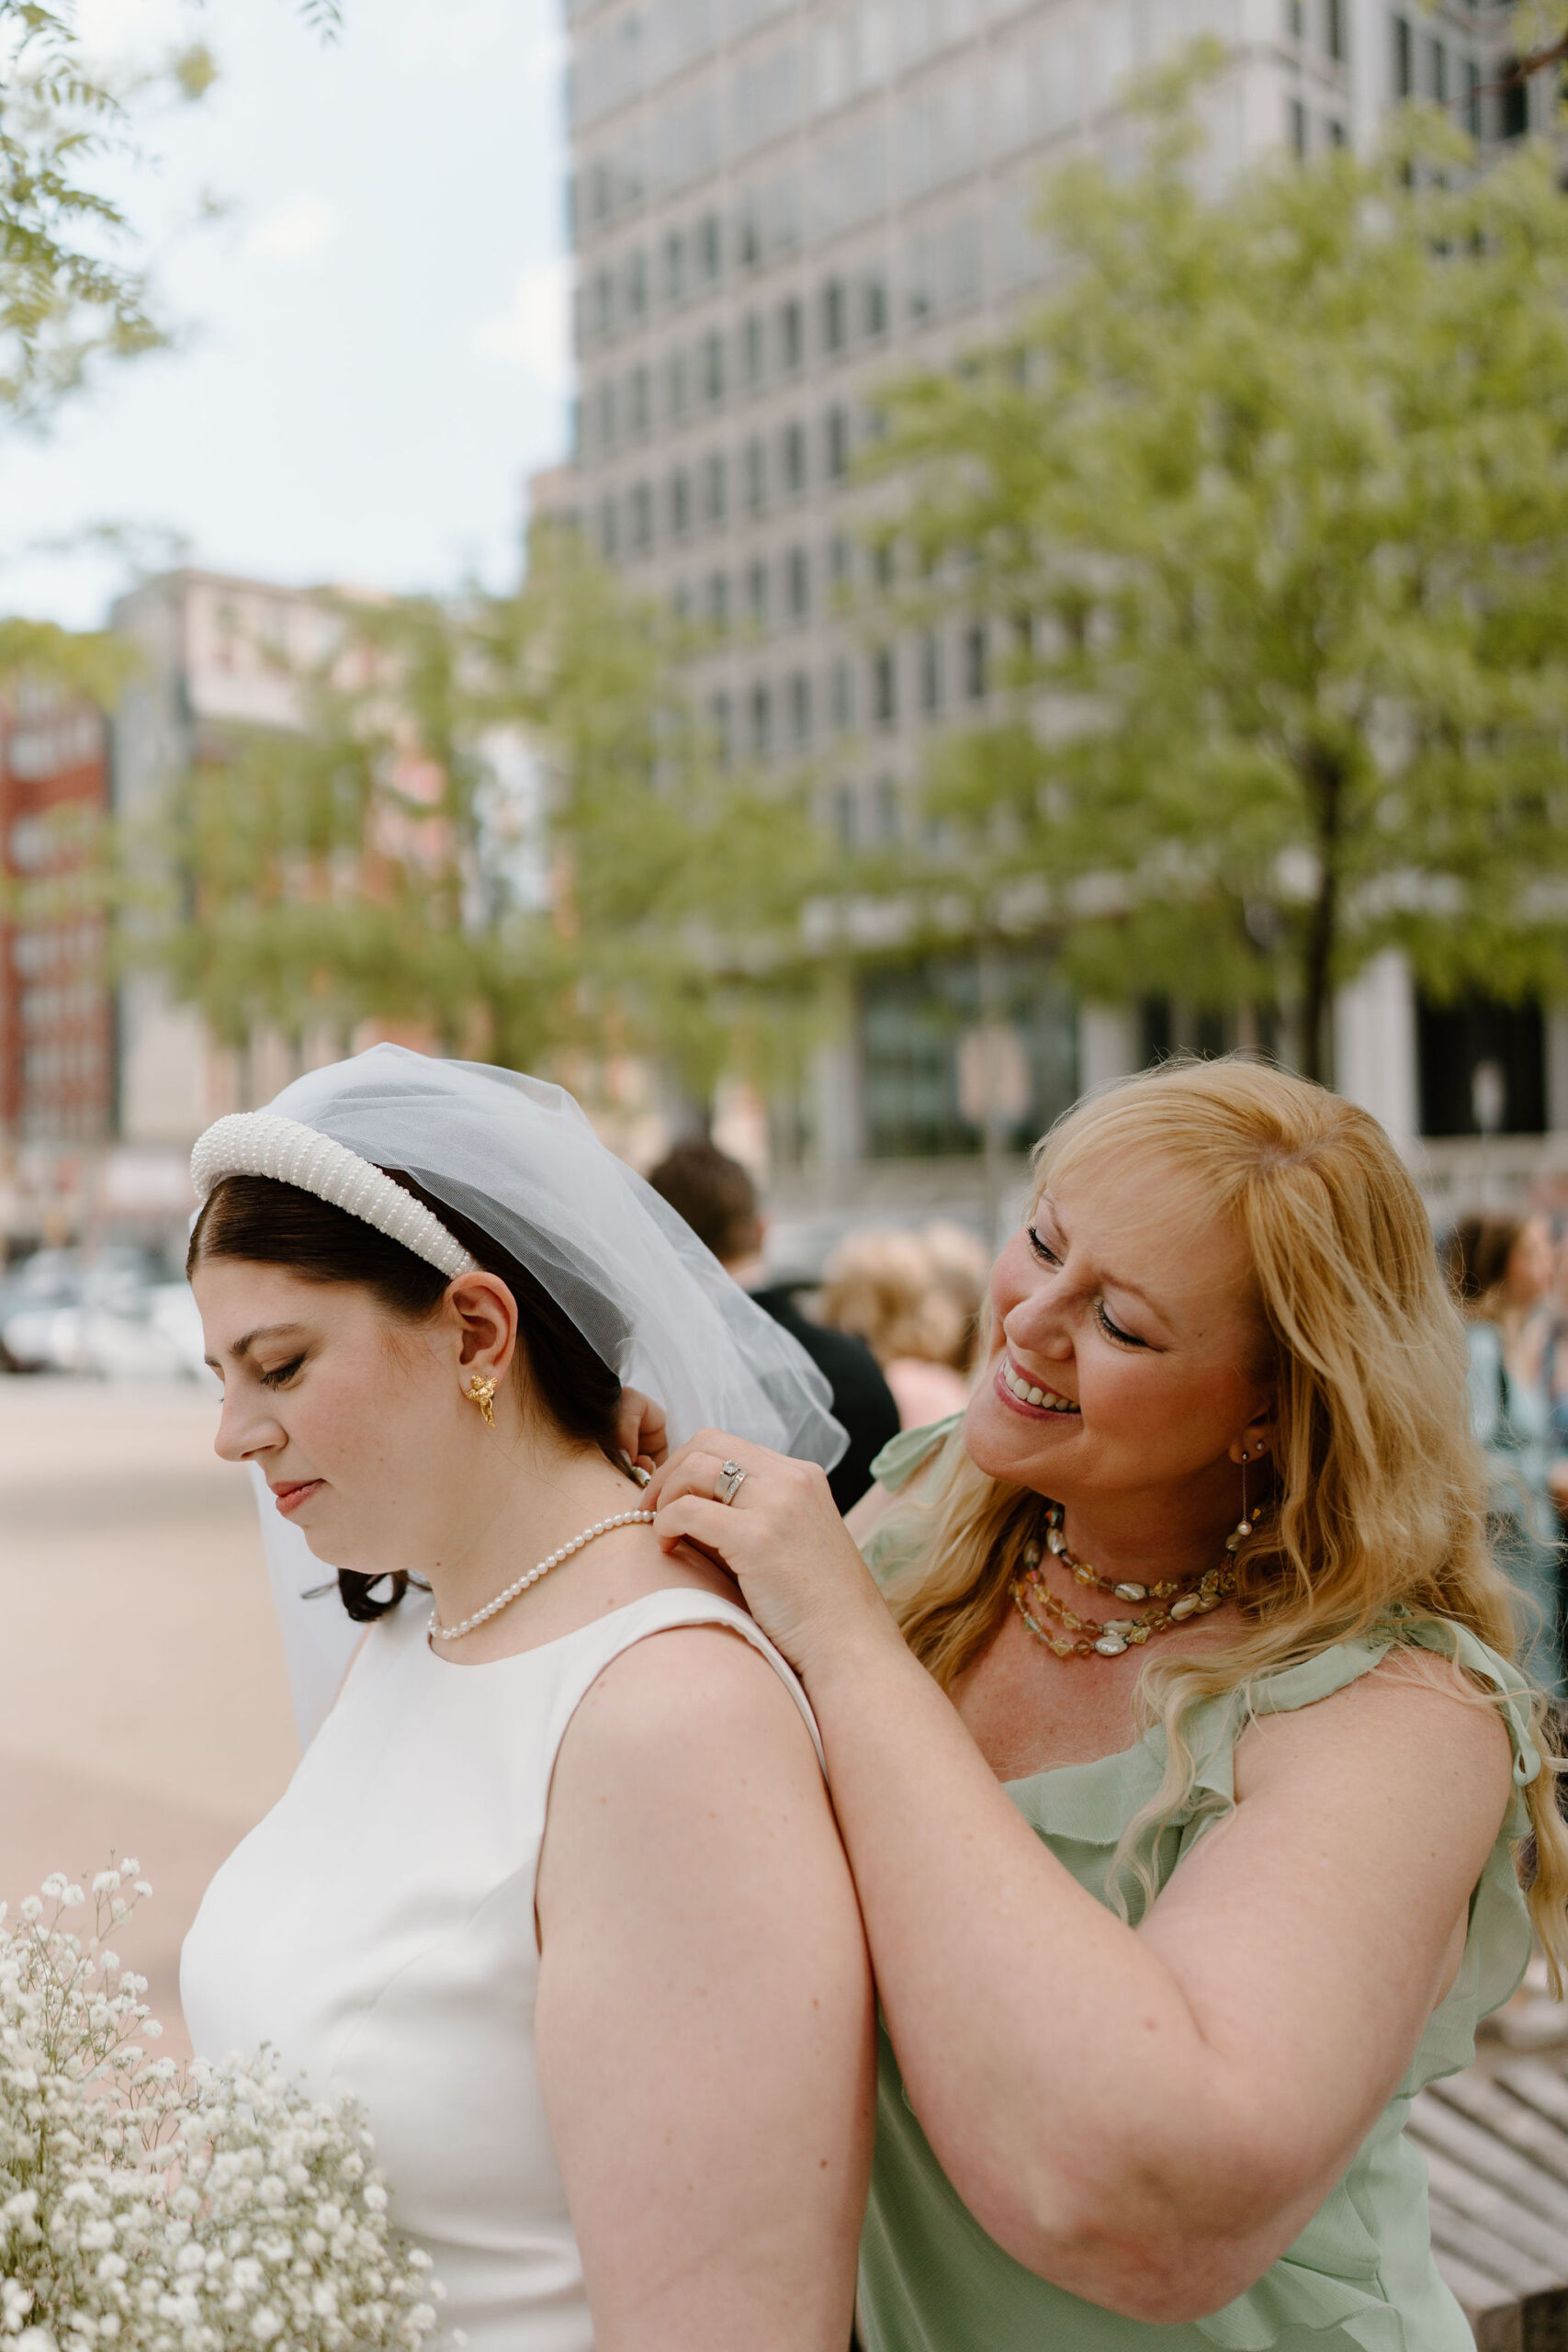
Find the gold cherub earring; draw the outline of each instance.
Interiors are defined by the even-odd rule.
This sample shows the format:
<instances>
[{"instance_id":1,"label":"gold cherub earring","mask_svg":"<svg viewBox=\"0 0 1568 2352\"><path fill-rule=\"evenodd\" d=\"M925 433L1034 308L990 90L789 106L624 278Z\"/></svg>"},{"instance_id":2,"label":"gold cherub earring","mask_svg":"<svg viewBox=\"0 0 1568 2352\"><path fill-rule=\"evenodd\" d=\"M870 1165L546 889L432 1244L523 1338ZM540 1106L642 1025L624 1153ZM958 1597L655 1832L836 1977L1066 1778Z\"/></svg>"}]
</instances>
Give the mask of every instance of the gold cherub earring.
<instances>
[{"instance_id":1,"label":"gold cherub earring","mask_svg":"<svg viewBox=\"0 0 1568 2352\"><path fill-rule=\"evenodd\" d=\"M492 1402L496 1389L496 1381L492 1378L482 1376L476 1373L470 1378L465 1395L480 1411L488 1428L493 1430L496 1426Z\"/></svg>"}]
</instances>

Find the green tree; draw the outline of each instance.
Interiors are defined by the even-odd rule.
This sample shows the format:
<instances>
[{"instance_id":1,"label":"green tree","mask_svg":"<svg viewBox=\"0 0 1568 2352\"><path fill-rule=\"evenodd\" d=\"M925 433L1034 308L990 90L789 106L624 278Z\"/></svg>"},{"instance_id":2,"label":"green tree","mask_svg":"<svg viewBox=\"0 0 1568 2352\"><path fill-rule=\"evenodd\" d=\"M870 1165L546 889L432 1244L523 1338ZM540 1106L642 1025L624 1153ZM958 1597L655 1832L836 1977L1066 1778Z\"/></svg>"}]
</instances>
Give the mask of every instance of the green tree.
<instances>
[{"instance_id":1,"label":"green tree","mask_svg":"<svg viewBox=\"0 0 1568 2352\"><path fill-rule=\"evenodd\" d=\"M156 941L155 958L224 1042L243 1051L264 1027L295 1041L325 1024L344 1044L368 1016L423 1024L449 1049L525 1068L549 1062L572 1077L618 1053L660 1059L700 1102L738 1062L764 1074L811 987L793 962L794 917L819 868L802 790L723 774L678 689L681 641L666 612L627 597L572 533L536 533L527 579L515 595L338 604L334 650L301 689L299 729L236 732L225 755L175 781L162 865L174 882ZM763 977L774 987L767 1016L757 1009Z\"/></svg>"},{"instance_id":2,"label":"green tree","mask_svg":"<svg viewBox=\"0 0 1568 2352\"><path fill-rule=\"evenodd\" d=\"M1059 266L1048 298L1003 343L892 392L882 463L904 479L911 560L903 616L959 605L1009 648L987 723L951 740L934 766L930 798L947 842L931 893L966 889L976 933L1032 924L1061 935L1070 975L1092 996L1168 991L1207 1007L1255 1003L1287 1016L1303 1069L1325 1072L1331 993L1382 946L1401 945L1433 989L1561 990L1568 981L1568 220L1550 154L1530 147L1479 176L1467 143L1435 114L1413 110L1379 157L1267 164L1214 196L1195 169L1190 63L1156 86L1143 161L1129 175L1083 161L1054 178L1042 218Z\"/></svg>"},{"instance_id":3,"label":"green tree","mask_svg":"<svg viewBox=\"0 0 1568 2352\"><path fill-rule=\"evenodd\" d=\"M197 100L215 78L215 63L206 44L192 41L170 52L155 68L130 76L96 66L83 45L73 0L0 0L0 424L39 423L80 383L95 360L132 358L168 341L150 290L141 238L126 207L102 185L106 164L142 159L138 130L149 109L173 97ZM339 0L298 0L302 18L327 38L338 28Z\"/></svg>"}]
</instances>

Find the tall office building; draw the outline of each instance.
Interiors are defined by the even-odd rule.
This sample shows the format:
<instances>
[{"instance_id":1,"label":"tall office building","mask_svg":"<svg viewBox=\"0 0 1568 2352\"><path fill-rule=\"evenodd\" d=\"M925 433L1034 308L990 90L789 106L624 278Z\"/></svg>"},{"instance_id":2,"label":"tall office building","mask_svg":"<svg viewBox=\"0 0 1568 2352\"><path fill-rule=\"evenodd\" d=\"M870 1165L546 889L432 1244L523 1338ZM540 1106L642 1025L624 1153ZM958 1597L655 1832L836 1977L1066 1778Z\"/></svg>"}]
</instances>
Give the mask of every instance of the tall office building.
<instances>
[{"instance_id":1,"label":"tall office building","mask_svg":"<svg viewBox=\"0 0 1568 2352\"><path fill-rule=\"evenodd\" d=\"M1130 74L1200 34L1218 36L1231 62L1205 96L1211 168L1223 175L1262 151L1367 142L1388 105L1410 94L1449 104L1489 140L1524 127L1521 97L1495 89L1496 17L1461 0L568 0L578 407L574 467L550 479L548 496L639 589L666 597L714 632L694 680L717 735L744 761L818 761L829 816L848 845L895 839L908 823L908 789L932 730L985 705L992 648L973 627L883 645L863 639L841 604L870 561L862 529L878 491L850 480L879 382L987 336L1041 280L1043 255L1030 219L1043 168L1086 144L1112 152L1130 135L1121 100ZM966 967L868 980L835 1158L964 1146L960 1056ZM1125 1027L1066 1007L1042 968L1016 977L1033 1096L1020 1128L1035 1127L1077 1085L1128 1056Z\"/></svg>"}]
</instances>

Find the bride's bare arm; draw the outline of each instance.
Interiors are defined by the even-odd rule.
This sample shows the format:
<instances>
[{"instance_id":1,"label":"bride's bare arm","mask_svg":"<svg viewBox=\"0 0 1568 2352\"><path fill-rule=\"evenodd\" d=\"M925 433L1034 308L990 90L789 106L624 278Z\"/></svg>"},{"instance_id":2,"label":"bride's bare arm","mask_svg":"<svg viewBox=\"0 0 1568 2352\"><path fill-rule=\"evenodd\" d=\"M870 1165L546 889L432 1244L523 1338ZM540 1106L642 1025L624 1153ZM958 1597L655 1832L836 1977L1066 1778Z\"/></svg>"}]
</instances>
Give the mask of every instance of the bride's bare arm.
<instances>
[{"instance_id":1,"label":"bride's bare arm","mask_svg":"<svg viewBox=\"0 0 1568 2352\"><path fill-rule=\"evenodd\" d=\"M538 1883L542 1955L536 2034L542 2089L582 2256L599 2352L843 2352L848 2335L872 2133L873 2018L869 1972L856 1901L809 1735L775 1672L737 1636L705 1626L660 1633L615 1658L581 1703L559 1751Z\"/></svg>"}]
</instances>

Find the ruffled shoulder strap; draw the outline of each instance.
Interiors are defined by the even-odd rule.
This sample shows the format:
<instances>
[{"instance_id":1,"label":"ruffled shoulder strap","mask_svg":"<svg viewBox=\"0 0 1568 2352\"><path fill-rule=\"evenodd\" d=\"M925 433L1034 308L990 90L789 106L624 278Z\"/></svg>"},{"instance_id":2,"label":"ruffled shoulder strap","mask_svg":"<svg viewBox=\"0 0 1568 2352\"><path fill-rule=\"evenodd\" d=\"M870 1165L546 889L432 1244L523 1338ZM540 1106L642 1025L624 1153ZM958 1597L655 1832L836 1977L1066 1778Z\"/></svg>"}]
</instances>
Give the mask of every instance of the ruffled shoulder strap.
<instances>
[{"instance_id":1,"label":"ruffled shoulder strap","mask_svg":"<svg viewBox=\"0 0 1568 2352\"><path fill-rule=\"evenodd\" d=\"M1497 1712L1507 1728L1513 1753L1513 1780L1519 1791L1534 1782L1543 1770L1543 1759L1534 1739L1531 1689L1519 1669L1455 1620L1412 1616L1401 1624L1399 1638L1447 1657L1495 1696Z\"/></svg>"},{"instance_id":2,"label":"ruffled shoulder strap","mask_svg":"<svg viewBox=\"0 0 1568 2352\"><path fill-rule=\"evenodd\" d=\"M963 1420L963 1412L956 1412L937 1422L901 1431L879 1451L870 1466L874 1480L890 1493L899 1493L936 1453Z\"/></svg>"}]
</instances>

